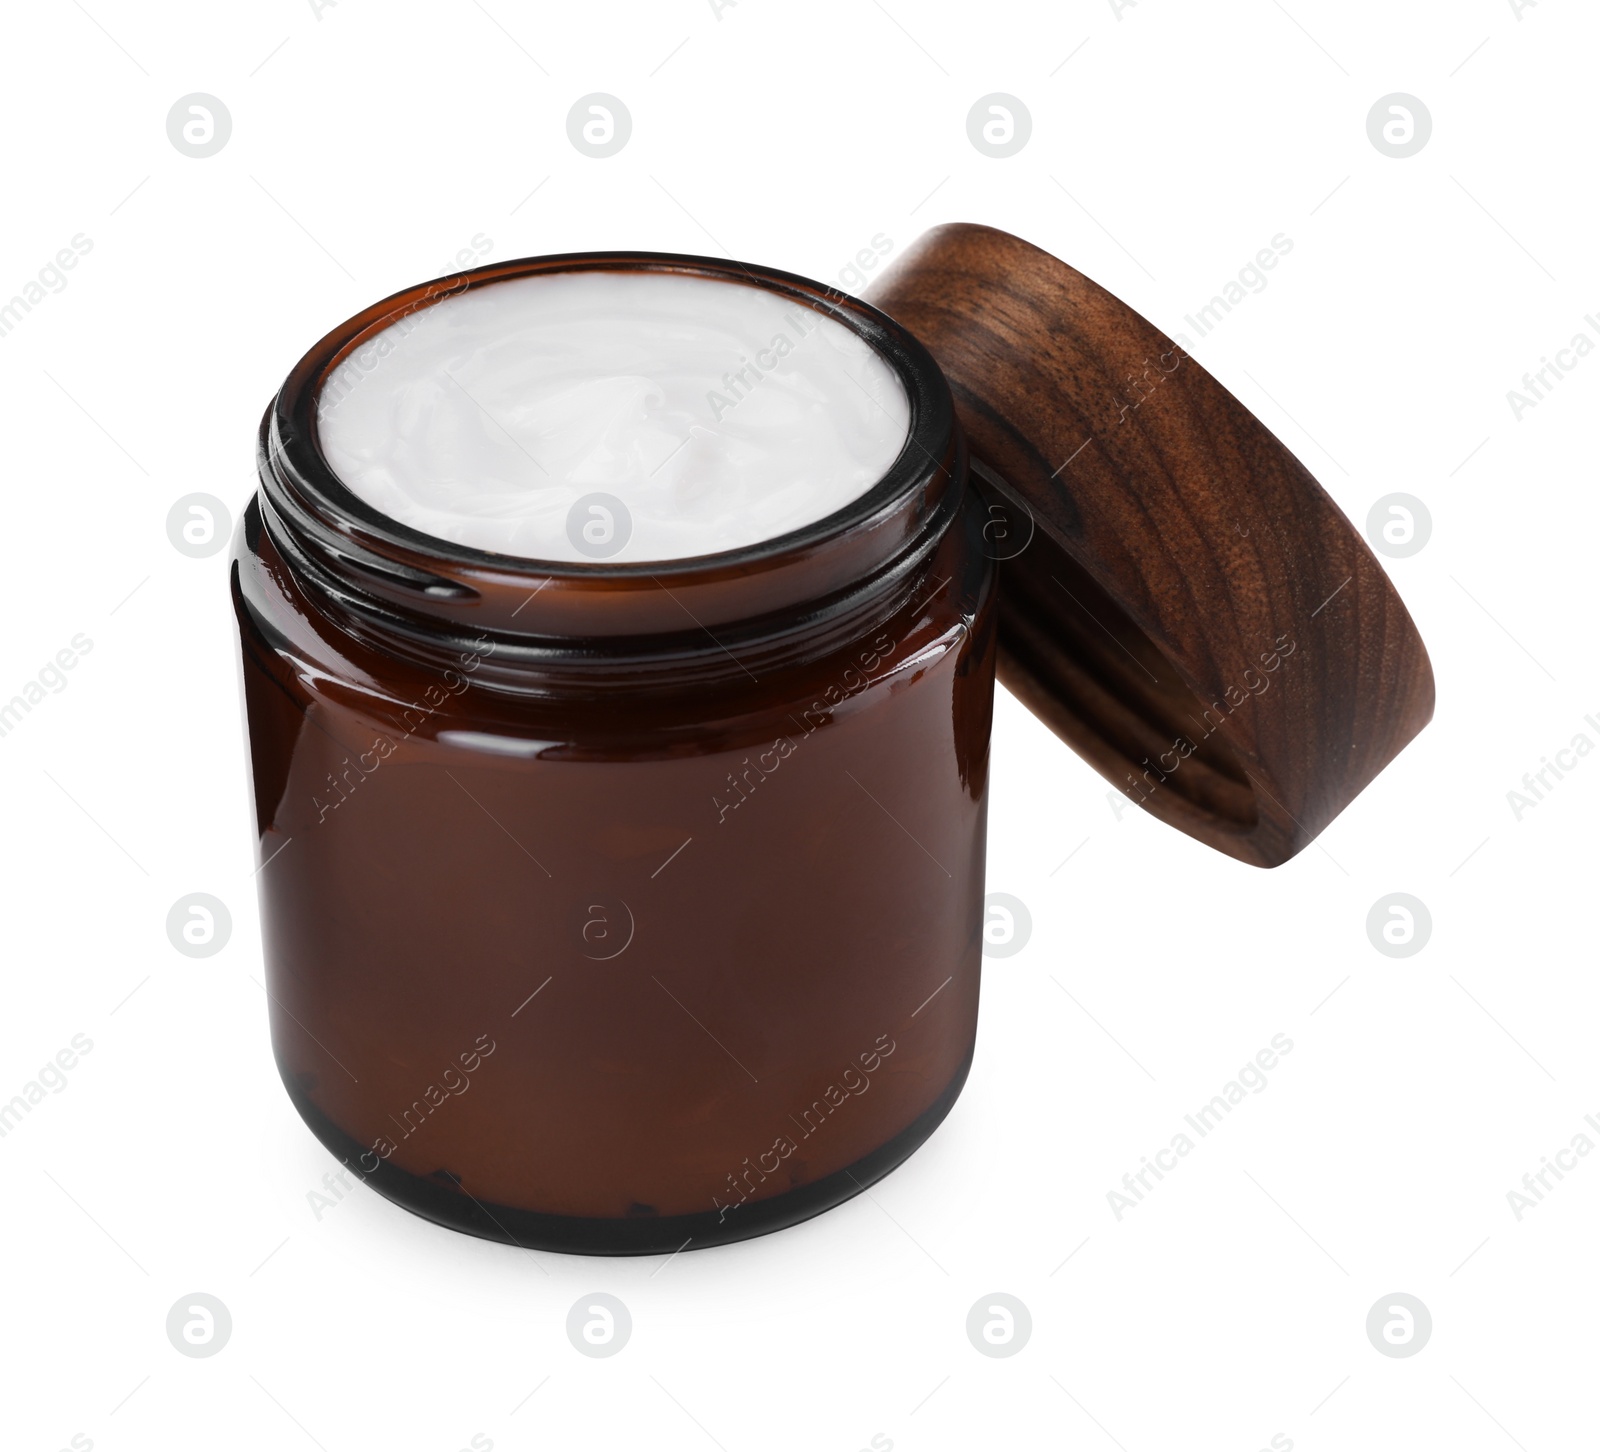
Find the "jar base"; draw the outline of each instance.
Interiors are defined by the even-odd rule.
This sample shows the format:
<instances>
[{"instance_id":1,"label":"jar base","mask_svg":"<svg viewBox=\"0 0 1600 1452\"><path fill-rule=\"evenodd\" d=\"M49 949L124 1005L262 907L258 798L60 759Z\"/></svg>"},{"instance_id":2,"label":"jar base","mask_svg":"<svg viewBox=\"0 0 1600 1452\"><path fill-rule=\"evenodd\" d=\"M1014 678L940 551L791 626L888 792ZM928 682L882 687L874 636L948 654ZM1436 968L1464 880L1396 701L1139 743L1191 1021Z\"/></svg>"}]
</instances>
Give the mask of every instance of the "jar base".
<instances>
[{"instance_id":1,"label":"jar base","mask_svg":"<svg viewBox=\"0 0 1600 1452\"><path fill-rule=\"evenodd\" d=\"M295 1088L290 1075L279 1069L291 1102L317 1139L367 1186L413 1214L453 1230L526 1249L598 1256L661 1255L737 1242L796 1225L849 1200L892 1172L930 1137L950 1111L963 1088L972 1063L972 1049L934 1103L901 1132L849 1166L812 1183L726 1212L620 1218L571 1217L482 1202L447 1181L415 1175L383 1159L374 1172L359 1168L367 1148L331 1122L321 1110Z\"/></svg>"}]
</instances>

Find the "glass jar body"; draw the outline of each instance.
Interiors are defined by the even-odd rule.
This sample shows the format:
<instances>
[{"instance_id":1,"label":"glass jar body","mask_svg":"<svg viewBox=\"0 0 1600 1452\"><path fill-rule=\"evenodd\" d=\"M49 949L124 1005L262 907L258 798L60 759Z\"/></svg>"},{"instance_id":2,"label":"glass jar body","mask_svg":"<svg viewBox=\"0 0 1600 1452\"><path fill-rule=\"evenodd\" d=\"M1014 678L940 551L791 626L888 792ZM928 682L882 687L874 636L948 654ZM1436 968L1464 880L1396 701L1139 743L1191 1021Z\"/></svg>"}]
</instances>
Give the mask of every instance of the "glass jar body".
<instances>
[{"instance_id":1,"label":"glass jar body","mask_svg":"<svg viewBox=\"0 0 1600 1452\"><path fill-rule=\"evenodd\" d=\"M479 641L443 671L376 650L329 625L251 509L240 527L234 574L261 866L258 878L274 1051L292 1100L322 1141L375 1188L430 1218L486 1236L553 1249L648 1253L745 1237L805 1218L853 1194L912 1152L949 1109L968 1070L977 1016L994 646L992 572L969 504L888 612L821 655L751 680L736 671L717 689L514 695L486 683L495 643Z\"/></svg>"}]
</instances>

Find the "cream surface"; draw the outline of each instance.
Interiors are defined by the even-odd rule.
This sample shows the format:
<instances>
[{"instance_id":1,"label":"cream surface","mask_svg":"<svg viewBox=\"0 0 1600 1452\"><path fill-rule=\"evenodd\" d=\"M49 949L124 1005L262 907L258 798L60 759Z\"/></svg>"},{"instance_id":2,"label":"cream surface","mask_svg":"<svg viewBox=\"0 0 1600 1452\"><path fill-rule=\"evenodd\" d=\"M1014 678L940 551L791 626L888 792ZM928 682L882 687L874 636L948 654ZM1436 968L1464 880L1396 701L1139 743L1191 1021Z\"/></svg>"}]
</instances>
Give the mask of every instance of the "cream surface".
<instances>
[{"instance_id":1,"label":"cream surface","mask_svg":"<svg viewBox=\"0 0 1600 1452\"><path fill-rule=\"evenodd\" d=\"M556 561L662 562L749 546L816 522L858 498L882 478L906 442L910 405L897 375L878 352L840 323L761 287L671 273L572 272L507 280L446 297L401 319L350 355L322 388L317 417L322 454L352 493L389 517L443 540L508 555Z\"/></svg>"}]
</instances>

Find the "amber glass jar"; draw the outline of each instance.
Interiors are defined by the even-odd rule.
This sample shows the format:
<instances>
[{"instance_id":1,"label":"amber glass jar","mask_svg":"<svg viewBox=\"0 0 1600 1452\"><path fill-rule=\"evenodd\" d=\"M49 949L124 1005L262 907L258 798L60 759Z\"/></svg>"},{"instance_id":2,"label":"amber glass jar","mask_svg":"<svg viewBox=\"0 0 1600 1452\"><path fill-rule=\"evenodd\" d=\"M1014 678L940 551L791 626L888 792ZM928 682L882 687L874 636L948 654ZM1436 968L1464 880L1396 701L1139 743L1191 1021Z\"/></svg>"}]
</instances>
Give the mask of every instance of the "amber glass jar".
<instances>
[{"instance_id":1,"label":"amber glass jar","mask_svg":"<svg viewBox=\"0 0 1600 1452\"><path fill-rule=\"evenodd\" d=\"M274 1052L293 1103L322 1142L378 1192L443 1225L527 1246L597 1253L662 1253L744 1238L799 1221L851 1196L909 1156L948 1112L970 1066L978 1003L989 739L995 655L994 583L947 382L921 344L873 307L777 271L696 258L632 253L525 259L395 295L331 332L295 367L264 417L259 443L260 492L241 520L230 581L240 635L259 850L259 883ZM537 272L599 269L667 270L772 290L847 325L896 370L911 404L910 438L885 478L822 522L747 549L655 564L554 564L477 551L429 537L376 513L340 484L319 452L315 406L325 379L387 325L453 291Z\"/></svg>"}]
</instances>

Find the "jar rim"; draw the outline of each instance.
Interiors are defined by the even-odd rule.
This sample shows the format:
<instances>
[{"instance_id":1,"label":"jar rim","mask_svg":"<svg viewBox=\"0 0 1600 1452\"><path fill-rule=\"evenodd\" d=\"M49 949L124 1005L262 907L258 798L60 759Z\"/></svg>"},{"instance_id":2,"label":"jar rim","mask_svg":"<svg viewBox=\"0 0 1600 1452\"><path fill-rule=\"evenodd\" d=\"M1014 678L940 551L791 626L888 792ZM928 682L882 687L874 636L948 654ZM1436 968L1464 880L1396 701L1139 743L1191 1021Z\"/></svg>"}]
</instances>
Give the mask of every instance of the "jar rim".
<instances>
[{"instance_id":1,"label":"jar rim","mask_svg":"<svg viewBox=\"0 0 1600 1452\"><path fill-rule=\"evenodd\" d=\"M291 554L302 553L358 596L371 595L386 608L463 620L474 628L537 636L644 634L684 627L686 611L703 628L764 614L859 585L917 543L935 517L952 518L964 483L964 451L948 386L936 362L913 335L871 305L818 282L762 265L683 254L621 251L554 254L490 264L412 286L375 303L330 331L297 362L263 417L258 458L267 526L293 535ZM321 451L316 415L321 392L334 372L370 338L415 312L475 288L551 272L671 272L766 289L835 320L871 346L904 387L910 414L905 443L878 482L828 516L769 539L712 554L658 561L552 561L495 553L435 537L393 519L362 500L341 481Z\"/></svg>"}]
</instances>

